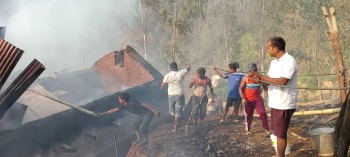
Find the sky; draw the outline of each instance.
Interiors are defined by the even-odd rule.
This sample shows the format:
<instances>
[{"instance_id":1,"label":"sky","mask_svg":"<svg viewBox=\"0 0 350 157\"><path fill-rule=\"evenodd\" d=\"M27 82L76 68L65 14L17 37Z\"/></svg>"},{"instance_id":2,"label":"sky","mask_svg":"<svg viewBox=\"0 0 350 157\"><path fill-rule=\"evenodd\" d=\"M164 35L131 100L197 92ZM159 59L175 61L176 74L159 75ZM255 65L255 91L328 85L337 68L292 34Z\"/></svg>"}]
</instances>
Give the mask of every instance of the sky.
<instances>
[{"instance_id":1,"label":"sky","mask_svg":"<svg viewBox=\"0 0 350 157\"><path fill-rule=\"evenodd\" d=\"M41 76L50 76L56 71L60 71L66 69L73 71L89 68L101 57L110 52L123 48L123 41L121 33L126 30L126 26L130 24L131 19L137 10L138 5L136 0L101 0L99 1L93 0L5 0L0 0L0 26L6 26L6 31L5 40L6 40L25 51L22 57L16 67L14 71L21 71L35 58L45 65L46 69Z\"/></svg>"}]
</instances>

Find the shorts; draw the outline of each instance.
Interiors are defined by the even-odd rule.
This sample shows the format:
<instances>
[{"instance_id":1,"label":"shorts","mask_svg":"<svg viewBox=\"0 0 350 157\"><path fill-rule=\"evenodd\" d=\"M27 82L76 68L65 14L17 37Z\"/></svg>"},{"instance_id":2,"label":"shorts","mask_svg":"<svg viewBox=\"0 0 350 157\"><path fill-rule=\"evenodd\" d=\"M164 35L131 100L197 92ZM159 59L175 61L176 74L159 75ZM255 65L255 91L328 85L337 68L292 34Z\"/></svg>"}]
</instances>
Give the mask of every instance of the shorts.
<instances>
[{"instance_id":1,"label":"shorts","mask_svg":"<svg viewBox=\"0 0 350 157\"><path fill-rule=\"evenodd\" d=\"M169 95L169 111L172 116L181 117L182 115L183 109L184 104L185 106L185 99L184 95Z\"/></svg>"},{"instance_id":2,"label":"shorts","mask_svg":"<svg viewBox=\"0 0 350 157\"><path fill-rule=\"evenodd\" d=\"M274 135L280 138L285 139L287 138L287 133L289 126L291 118L296 109L292 109L282 110L271 108L271 130L272 130Z\"/></svg>"},{"instance_id":3,"label":"shorts","mask_svg":"<svg viewBox=\"0 0 350 157\"><path fill-rule=\"evenodd\" d=\"M242 102L242 99L240 98L233 98L227 97L226 104L226 106L224 107L228 108L234 105L234 107L238 109Z\"/></svg>"},{"instance_id":4,"label":"shorts","mask_svg":"<svg viewBox=\"0 0 350 157\"><path fill-rule=\"evenodd\" d=\"M192 110L193 114L193 118L199 118L203 120L204 119L206 115L206 111L207 107L208 99L207 95L205 95L202 97L200 97L193 95L191 100L193 101L192 104L193 112Z\"/></svg>"}]
</instances>

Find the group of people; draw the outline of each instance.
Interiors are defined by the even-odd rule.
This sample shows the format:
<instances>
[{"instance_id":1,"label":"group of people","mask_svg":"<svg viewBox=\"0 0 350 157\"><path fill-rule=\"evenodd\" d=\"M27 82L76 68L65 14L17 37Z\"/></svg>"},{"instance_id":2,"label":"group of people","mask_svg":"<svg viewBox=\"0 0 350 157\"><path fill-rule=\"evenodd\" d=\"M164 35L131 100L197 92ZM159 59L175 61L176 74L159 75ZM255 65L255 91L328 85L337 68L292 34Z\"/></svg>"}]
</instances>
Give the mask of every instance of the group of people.
<instances>
[{"instance_id":1,"label":"group of people","mask_svg":"<svg viewBox=\"0 0 350 157\"><path fill-rule=\"evenodd\" d=\"M254 109L258 112L264 128L269 135L271 129L273 134L277 137L277 156L280 157L284 156L287 143L287 133L291 118L296 109L297 93L296 87L297 83L297 73L298 67L294 58L285 51L286 41L281 37L273 37L268 40L266 47L271 57L276 57L271 62L269 72L265 75L259 73L256 63L252 63L248 65L249 73L245 75L239 71L237 64L231 63L228 66L228 73L222 75L215 66L213 69L220 77L228 80L228 90L226 104L224 108L224 112L219 123L225 123L227 114L231 105L233 108L234 122L238 122L238 115L240 106L244 106L245 114L245 120L247 135L251 134L251 124L253 119ZM184 86L184 77L191 69L191 64L186 68L179 70L176 62L170 62L170 72L165 75L160 87L162 89L168 85L169 112L173 119L172 132L175 133L178 131L181 118L183 115L183 109L185 105ZM134 125L134 130L137 136L135 143L141 142L148 143L148 129L153 117L160 115L158 111L146 104L136 100L129 100L130 95L123 93L118 96L121 107L115 108L100 114L101 115L115 112L124 109L141 117ZM206 105L208 101L207 91L209 90L211 100L216 101L217 97L214 93L212 81L205 75L206 71L205 68L201 67L196 70L196 75L189 84L188 88L195 88L191 97L193 108L193 119L195 125L202 124L206 114ZM271 109L271 118L269 127L263 99L260 92L267 91L269 97L268 104ZM288 89L286 86L293 87Z\"/></svg>"}]
</instances>

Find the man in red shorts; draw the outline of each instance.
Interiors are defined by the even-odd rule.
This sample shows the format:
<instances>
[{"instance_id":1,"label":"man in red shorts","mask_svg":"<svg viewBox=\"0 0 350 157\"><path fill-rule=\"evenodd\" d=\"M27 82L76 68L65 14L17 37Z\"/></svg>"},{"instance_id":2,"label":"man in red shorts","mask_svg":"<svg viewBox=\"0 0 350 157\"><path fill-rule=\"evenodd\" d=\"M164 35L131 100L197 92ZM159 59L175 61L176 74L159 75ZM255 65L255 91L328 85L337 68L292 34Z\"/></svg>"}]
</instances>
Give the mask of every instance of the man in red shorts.
<instances>
[{"instance_id":1,"label":"man in red shorts","mask_svg":"<svg viewBox=\"0 0 350 157\"><path fill-rule=\"evenodd\" d=\"M277 157L284 157L287 144L287 133L289 126L291 118L296 109L297 101L297 76L298 66L294 58L285 51L285 40L281 37L273 37L268 40L267 45L267 49L271 57L277 58L271 61L270 68L267 75L263 75L257 72L252 72L248 75L256 82L262 81L262 83L266 82L270 84L268 88L269 102L269 106L271 109L271 129L273 133L277 138ZM279 85L287 86L289 87L283 87Z\"/></svg>"}]
</instances>

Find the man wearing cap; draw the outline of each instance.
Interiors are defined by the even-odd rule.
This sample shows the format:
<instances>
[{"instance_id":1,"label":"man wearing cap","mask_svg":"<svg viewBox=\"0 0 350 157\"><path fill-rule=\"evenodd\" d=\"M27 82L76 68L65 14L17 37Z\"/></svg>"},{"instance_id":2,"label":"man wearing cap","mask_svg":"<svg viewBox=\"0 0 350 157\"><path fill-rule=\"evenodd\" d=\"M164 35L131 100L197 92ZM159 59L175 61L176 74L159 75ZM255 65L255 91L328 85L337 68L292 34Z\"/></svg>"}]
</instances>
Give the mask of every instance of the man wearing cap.
<instances>
[{"instance_id":1,"label":"man wearing cap","mask_svg":"<svg viewBox=\"0 0 350 157\"><path fill-rule=\"evenodd\" d=\"M176 134L182 114L183 108L184 104L185 106L184 87L183 83L184 81L184 77L191 69L191 65L190 65L186 68L178 71L178 67L176 62L171 62L170 65L170 72L164 76L164 77L163 81L161 85L161 89L163 89L164 88L166 84L168 84L168 88L169 106L169 111L173 118L173 125L172 132Z\"/></svg>"},{"instance_id":2,"label":"man wearing cap","mask_svg":"<svg viewBox=\"0 0 350 157\"><path fill-rule=\"evenodd\" d=\"M251 124L253 119L254 109L258 112L259 115L264 128L268 136L269 134L270 136L269 130L266 111L265 110L264 102L262 97L261 96L262 86L265 91L267 90L266 86L263 86L259 83L255 83L249 76L245 76L242 80L240 85L240 89L239 91L242 98L242 103L245 107L246 117L246 125L245 130L248 132L245 134L250 135L251 133ZM251 63L248 68L250 73L251 72L257 72L258 70L257 66L255 63Z\"/></svg>"},{"instance_id":3,"label":"man wearing cap","mask_svg":"<svg viewBox=\"0 0 350 157\"><path fill-rule=\"evenodd\" d=\"M234 121L235 123L239 122L238 117L239 108L241 105L241 101L242 101L241 97L239 93L239 88L241 81L244 76L243 74L239 73L236 72L236 66L234 63L230 63L228 66L228 68L229 72L224 75L219 72L216 67L213 67L213 69L221 78L228 79L228 93L225 107L223 116L219 123L221 124L225 123L225 119L229 109L232 106L234 106Z\"/></svg>"},{"instance_id":4,"label":"man wearing cap","mask_svg":"<svg viewBox=\"0 0 350 157\"><path fill-rule=\"evenodd\" d=\"M282 37L273 37L268 40L267 45L267 49L271 57L277 58L271 61L270 68L267 75L263 75L257 72L252 72L248 75L256 82L261 81L270 84L268 88L269 102L269 106L271 109L271 129L273 133L277 138L277 157L281 157L285 156L285 151L287 144L287 133L289 126L291 118L296 109L297 103L297 76L298 66L295 60L289 53L285 51L285 47L286 43ZM281 87L281 85L290 87Z\"/></svg>"}]
</instances>

